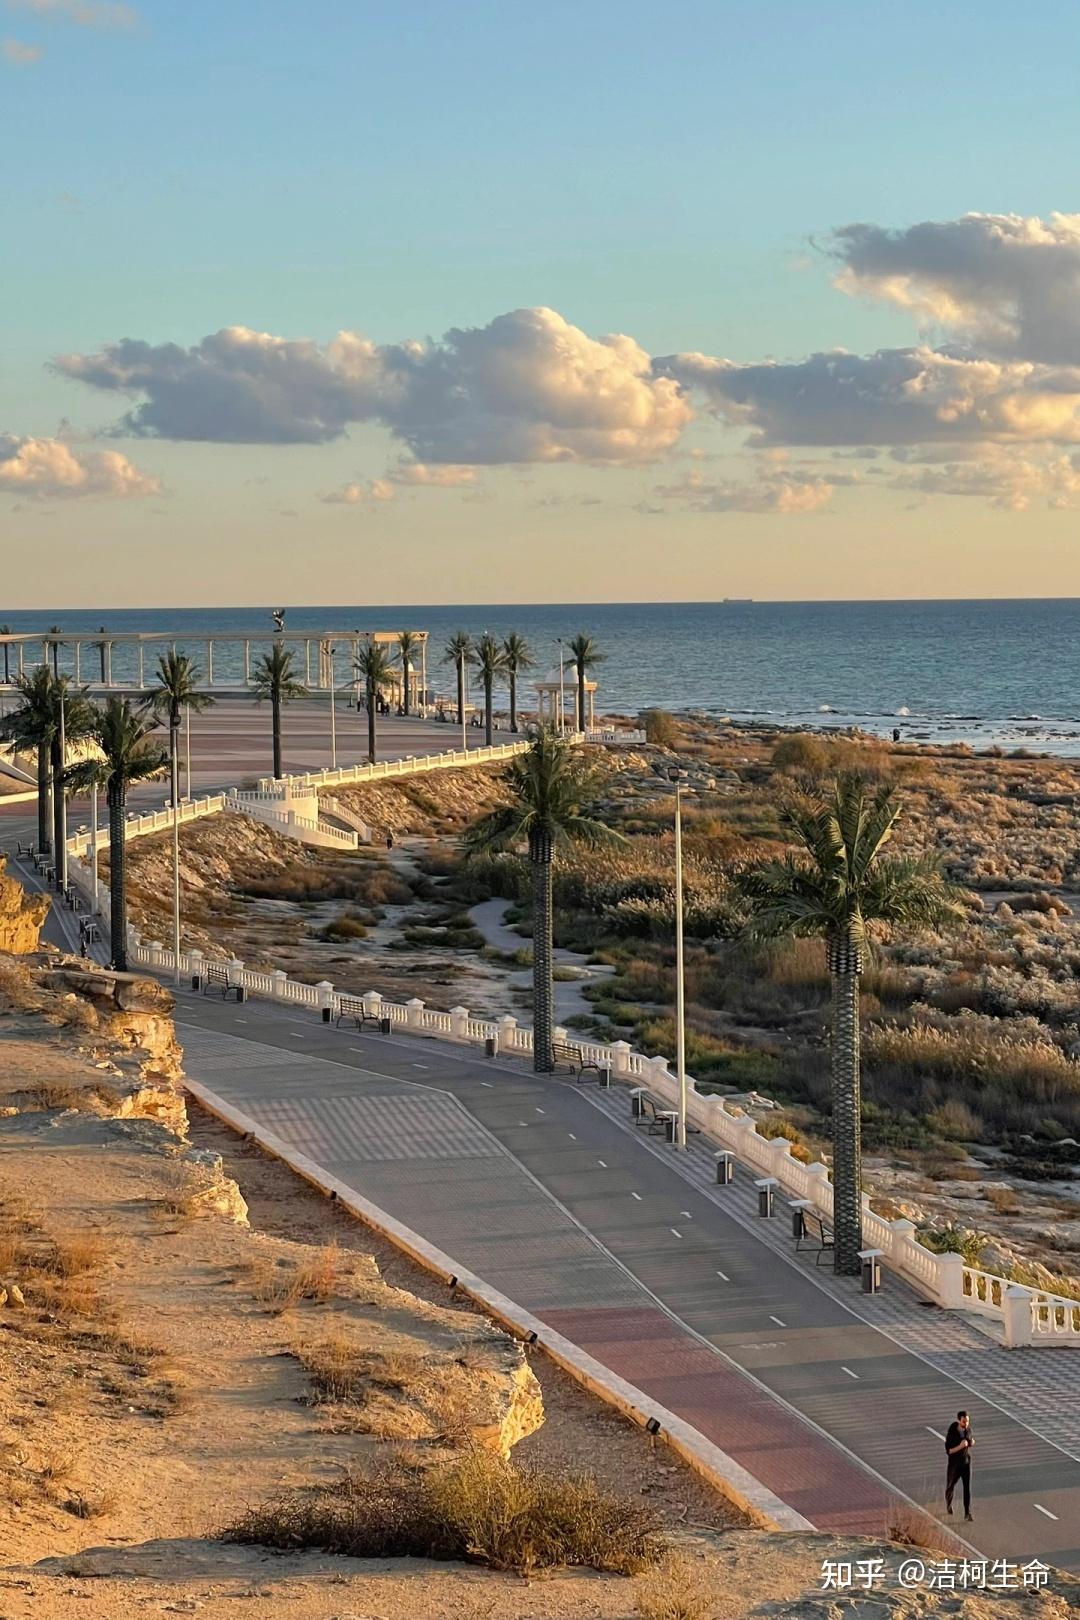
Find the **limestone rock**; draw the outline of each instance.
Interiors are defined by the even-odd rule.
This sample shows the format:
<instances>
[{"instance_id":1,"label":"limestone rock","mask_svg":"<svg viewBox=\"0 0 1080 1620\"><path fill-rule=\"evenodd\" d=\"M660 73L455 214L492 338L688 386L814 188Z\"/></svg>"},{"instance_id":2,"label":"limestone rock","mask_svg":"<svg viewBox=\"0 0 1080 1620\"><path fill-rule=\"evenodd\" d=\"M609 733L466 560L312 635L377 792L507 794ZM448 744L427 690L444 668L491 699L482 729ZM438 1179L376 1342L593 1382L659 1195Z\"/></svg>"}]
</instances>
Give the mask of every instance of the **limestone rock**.
<instances>
[{"instance_id":1,"label":"limestone rock","mask_svg":"<svg viewBox=\"0 0 1080 1620\"><path fill-rule=\"evenodd\" d=\"M40 932L48 915L51 903L48 895L28 894L19 882L6 874L7 855L0 854L0 951L16 955L25 955L38 951L40 942Z\"/></svg>"}]
</instances>

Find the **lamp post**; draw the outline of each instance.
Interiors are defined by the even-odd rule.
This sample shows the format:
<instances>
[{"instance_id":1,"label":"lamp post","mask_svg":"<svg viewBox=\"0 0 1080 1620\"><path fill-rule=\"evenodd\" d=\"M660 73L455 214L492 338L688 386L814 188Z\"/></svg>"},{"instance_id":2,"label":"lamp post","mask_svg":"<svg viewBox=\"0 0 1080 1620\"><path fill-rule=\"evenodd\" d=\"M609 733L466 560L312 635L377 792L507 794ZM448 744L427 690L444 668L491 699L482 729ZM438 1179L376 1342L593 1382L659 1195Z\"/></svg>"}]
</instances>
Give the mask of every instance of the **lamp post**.
<instances>
[{"instance_id":1,"label":"lamp post","mask_svg":"<svg viewBox=\"0 0 1080 1620\"><path fill-rule=\"evenodd\" d=\"M557 638L559 650L559 695L557 729L560 733L564 730L564 650L562 638Z\"/></svg>"},{"instance_id":2,"label":"lamp post","mask_svg":"<svg viewBox=\"0 0 1080 1620\"><path fill-rule=\"evenodd\" d=\"M177 756L177 738L174 730L173 737L173 766L171 782L172 814L173 901L173 932L174 982L179 986L181 975L180 953L181 949L179 849L179 762Z\"/></svg>"},{"instance_id":3,"label":"lamp post","mask_svg":"<svg viewBox=\"0 0 1080 1620\"><path fill-rule=\"evenodd\" d=\"M327 643L327 656L329 669L330 703L331 764L331 768L336 770L337 766L336 749L336 723L334 658L336 649L333 644Z\"/></svg>"},{"instance_id":4,"label":"lamp post","mask_svg":"<svg viewBox=\"0 0 1080 1620\"><path fill-rule=\"evenodd\" d=\"M59 746L60 768L57 790L59 794L58 819L60 834L56 856L56 885L58 893L65 893L68 882L67 834L67 808L65 779L66 765L65 704L65 688L61 682L59 709Z\"/></svg>"},{"instance_id":5,"label":"lamp post","mask_svg":"<svg viewBox=\"0 0 1080 1620\"><path fill-rule=\"evenodd\" d=\"M462 745L463 751L467 752L468 746L465 715L465 700L466 696L465 681L465 655L463 647L459 652L458 658L459 666L459 689L462 695L461 712Z\"/></svg>"},{"instance_id":6,"label":"lamp post","mask_svg":"<svg viewBox=\"0 0 1080 1620\"><path fill-rule=\"evenodd\" d=\"M92 822L91 857L93 906L94 913L97 914L99 899L98 853L98 783L95 776L91 786Z\"/></svg>"},{"instance_id":7,"label":"lamp post","mask_svg":"<svg viewBox=\"0 0 1080 1620\"><path fill-rule=\"evenodd\" d=\"M685 1054L685 998L683 866L682 853L682 783L675 780L675 877L676 925L676 1022L677 1044L678 1116L677 1146L685 1151L687 1140L687 1084Z\"/></svg>"},{"instance_id":8,"label":"lamp post","mask_svg":"<svg viewBox=\"0 0 1080 1620\"><path fill-rule=\"evenodd\" d=\"M186 797L190 800L192 793L191 762L191 752L190 705L185 710L185 734L186 756Z\"/></svg>"}]
</instances>

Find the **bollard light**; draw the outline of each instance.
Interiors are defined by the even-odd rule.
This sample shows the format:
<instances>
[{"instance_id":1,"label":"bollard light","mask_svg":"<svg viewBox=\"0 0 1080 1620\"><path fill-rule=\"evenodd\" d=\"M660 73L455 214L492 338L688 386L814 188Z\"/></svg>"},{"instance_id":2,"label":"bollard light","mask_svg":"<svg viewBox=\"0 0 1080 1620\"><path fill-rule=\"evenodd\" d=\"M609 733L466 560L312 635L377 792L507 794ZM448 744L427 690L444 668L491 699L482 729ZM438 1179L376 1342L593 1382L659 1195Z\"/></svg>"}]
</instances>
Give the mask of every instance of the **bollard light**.
<instances>
[{"instance_id":1,"label":"bollard light","mask_svg":"<svg viewBox=\"0 0 1080 1620\"><path fill-rule=\"evenodd\" d=\"M859 1251L859 1256L861 1263L861 1274L862 1292L869 1295L876 1294L880 1291L881 1283L881 1268L880 1263L882 1251L878 1249Z\"/></svg>"},{"instance_id":2,"label":"bollard light","mask_svg":"<svg viewBox=\"0 0 1080 1620\"><path fill-rule=\"evenodd\" d=\"M727 1151L721 1151L716 1154L716 1181L718 1185L725 1186L732 1184L733 1179L734 1163L733 1155Z\"/></svg>"},{"instance_id":3,"label":"bollard light","mask_svg":"<svg viewBox=\"0 0 1080 1620\"><path fill-rule=\"evenodd\" d=\"M778 1184L776 1178L762 1178L755 1183L758 1189L758 1213L760 1218L771 1219L774 1214L774 1200L775 1190Z\"/></svg>"}]
</instances>

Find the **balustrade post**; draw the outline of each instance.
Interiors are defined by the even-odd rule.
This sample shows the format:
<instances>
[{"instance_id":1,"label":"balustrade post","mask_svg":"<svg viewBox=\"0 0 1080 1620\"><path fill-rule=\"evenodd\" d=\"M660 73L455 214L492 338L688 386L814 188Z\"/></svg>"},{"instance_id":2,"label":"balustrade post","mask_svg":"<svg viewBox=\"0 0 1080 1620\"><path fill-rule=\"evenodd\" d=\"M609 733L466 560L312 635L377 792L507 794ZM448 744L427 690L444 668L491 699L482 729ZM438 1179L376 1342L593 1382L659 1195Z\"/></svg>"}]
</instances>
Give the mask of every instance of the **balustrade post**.
<instances>
[{"instance_id":1,"label":"balustrade post","mask_svg":"<svg viewBox=\"0 0 1080 1620\"><path fill-rule=\"evenodd\" d=\"M377 1018L382 1017L382 997L379 991L370 990L363 993L362 999L366 1010L369 1014Z\"/></svg>"},{"instance_id":2,"label":"balustrade post","mask_svg":"<svg viewBox=\"0 0 1080 1620\"><path fill-rule=\"evenodd\" d=\"M510 1051L515 1049L517 1025L517 1018L511 1015L503 1015L498 1020L498 1051Z\"/></svg>"},{"instance_id":3,"label":"balustrade post","mask_svg":"<svg viewBox=\"0 0 1080 1620\"><path fill-rule=\"evenodd\" d=\"M938 1304L948 1309L960 1309L965 1305L964 1284L964 1260L961 1255L953 1253L934 1254L928 1250L936 1264Z\"/></svg>"},{"instance_id":4,"label":"balustrade post","mask_svg":"<svg viewBox=\"0 0 1080 1620\"><path fill-rule=\"evenodd\" d=\"M1003 1292L1004 1340L1005 1346L1010 1349L1030 1345L1033 1340L1033 1308L1031 1291L1022 1285L1011 1284Z\"/></svg>"},{"instance_id":5,"label":"balustrade post","mask_svg":"<svg viewBox=\"0 0 1080 1620\"><path fill-rule=\"evenodd\" d=\"M332 983L326 980L317 982L315 987L319 995L319 1006L323 1016L324 1022L329 1022L333 1007L335 991Z\"/></svg>"},{"instance_id":6,"label":"balustrade post","mask_svg":"<svg viewBox=\"0 0 1080 1620\"><path fill-rule=\"evenodd\" d=\"M422 1026L422 1018L425 1008L425 1001L419 998L412 998L406 1004L406 1027L410 1030L419 1030Z\"/></svg>"},{"instance_id":7,"label":"balustrade post","mask_svg":"<svg viewBox=\"0 0 1080 1620\"><path fill-rule=\"evenodd\" d=\"M286 988L288 976L284 969L272 970L271 976L272 984L272 996L276 999L284 999L286 995Z\"/></svg>"},{"instance_id":8,"label":"balustrade post","mask_svg":"<svg viewBox=\"0 0 1080 1620\"><path fill-rule=\"evenodd\" d=\"M629 1078L631 1074L630 1061L629 1063L631 1049L630 1044L622 1039L611 1043L609 1050L611 1054L613 1077L617 1079Z\"/></svg>"},{"instance_id":9,"label":"balustrade post","mask_svg":"<svg viewBox=\"0 0 1080 1620\"><path fill-rule=\"evenodd\" d=\"M467 1027L470 1014L468 1009L458 1006L450 1010L451 1030L451 1038L463 1041L467 1039Z\"/></svg>"},{"instance_id":10,"label":"balustrade post","mask_svg":"<svg viewBox=\"0 0 1080 1620\"><path fill-rule=\"evenodd\" d=\"M150 958L149 966L160 968L163 964L163 955L161 943L155 940L151 940L146 943Z\"/></svg>"},{"instance_id":11,"label":"balustrade post","mask_svg":"<svg viewBox=\"0 0 1080 1620\"><path fill-rule=\"evenodd\" d=\"M192 948L188 953L189 966L192 979L193 987L201 987L204 955L200 948ZM194 985L197 978L198 986Z\"/></svg>"}]
</instances>

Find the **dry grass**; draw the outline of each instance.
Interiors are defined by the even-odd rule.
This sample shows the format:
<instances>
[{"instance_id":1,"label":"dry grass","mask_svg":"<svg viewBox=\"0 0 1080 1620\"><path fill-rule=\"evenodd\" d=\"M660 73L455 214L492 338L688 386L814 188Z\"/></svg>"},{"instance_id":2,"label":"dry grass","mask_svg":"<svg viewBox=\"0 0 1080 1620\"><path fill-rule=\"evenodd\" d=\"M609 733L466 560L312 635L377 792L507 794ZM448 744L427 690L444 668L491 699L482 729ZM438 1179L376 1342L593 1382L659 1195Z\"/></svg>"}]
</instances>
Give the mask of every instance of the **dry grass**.
<instances>
[{"instance_id":1,"label":"dry grass","mask_svg":"<svg viewBox=\"0 0 1080 1620\"><path fill-rule=\"evenodd\" d=\"M118 1510L121 1500L120 1494L116 1489L107 1488L99 1491L72 1491L61 1504L65 1511L77 1518L87 1520L111 1516Z\"/></svg>"},{"instance_id":2,"label":"dry grass","mask_svg":"<svg viewBox=\"0 0 1080 1620\"><path fill-rule=\"evenodd\" d=\"M310 1257L296 1264L256 1262L251 1267L251 1285L254 1296L274 1314L282 1314L297 1307L301 1302L326 1303L336 1292L342 1271L342 1254L336 1243L314 1251Z\"/></svg>"},{"instance_id":3,"label":"dry grass","mask_svg":"<svg viewBox=\"0 0 1080 1620\"><path fill-rule=\"evenodd\" d=\"M950 1540L930 1514L897 1502L893 1507L885 1524L884 1533L886 1539L903 1546L910 1546L943 1555L950 1553Z\"/></svg>"},{"instance_id":4,"label":"dry grass","mask_svg":"<svg viewBox=\"0 0 1080 1620\"><path fill-rule=\"evenodd\" d=\"M637 1574L664 1554L654 1511L639 1502L604 1495L591 1478L557 1479L521 1469L477 1448L452 1464L426 1471L400 1469L370 1478L349 1477L335 1488L286 1493L250 1511L221 1532L224 1540L287 1549L310 1547L361 1558L414 1556L479 1562L496 1569L529 1572L565 1566L583 1566L620 1574Z\"/></svg>"},{"instance_id":5,"label":"dry grass","mask_svg":"<svg viewBox=\"0 0 1080 1620\"><path fill-rule=\"evenodd\" d=\"M710 1579L706 1572L684 1555L672 1554L639 1577L634 1590L636 1613L644 1620L706 1620L715 1613L717 1598L714 1578Z\"/></svg>"}]
</instances>

